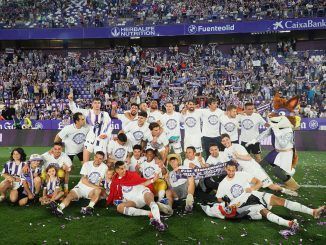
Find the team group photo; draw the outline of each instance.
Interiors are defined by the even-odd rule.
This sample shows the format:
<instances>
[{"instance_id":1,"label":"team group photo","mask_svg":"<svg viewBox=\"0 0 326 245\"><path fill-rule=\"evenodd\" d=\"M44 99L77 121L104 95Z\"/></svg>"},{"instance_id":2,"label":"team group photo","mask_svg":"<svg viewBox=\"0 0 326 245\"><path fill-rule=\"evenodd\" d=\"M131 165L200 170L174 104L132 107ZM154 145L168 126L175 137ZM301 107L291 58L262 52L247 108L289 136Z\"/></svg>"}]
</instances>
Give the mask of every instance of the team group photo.
<instances>
[{"instance_id":1,"label":"team group photo","mask_svg":"<svg viewBox=\"0 0 326 245\"><path fill-rule=\"evenodd\" d=\"M324 174L326 170L326 107L325 84L326 78L325 5L324 1L196 1L98 0L40 1L0 0L0 211L1 243L33 244L230 244L237 242L244 244L325 244L326 204L326 180Z\"/></svg>"}]
</instances>

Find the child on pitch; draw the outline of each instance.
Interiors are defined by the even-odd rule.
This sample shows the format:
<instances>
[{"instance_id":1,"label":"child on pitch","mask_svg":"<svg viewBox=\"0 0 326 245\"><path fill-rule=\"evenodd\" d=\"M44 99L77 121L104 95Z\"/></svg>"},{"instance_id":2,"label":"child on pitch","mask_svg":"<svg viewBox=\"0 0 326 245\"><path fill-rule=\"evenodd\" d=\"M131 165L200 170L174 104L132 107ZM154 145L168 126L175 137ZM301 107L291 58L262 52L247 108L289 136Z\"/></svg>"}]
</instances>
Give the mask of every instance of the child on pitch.
<instances>
[{"instance_id":1,"label":"child on pitch","mask_svg":"<svg viewBox=\"0 0 326 245\"><path fill-rule=\"evenodd\" d=\"M41 187L41 180L40 176L41 172L41 167L42 159L40 155L38 154L31 154L30 159L27 164L28 168L24 170L25 169L22 169L20 186L17 190L18 194L18 205L23 206L27 204L29 200L33 200L32 199L37 201Z\"/></svg>"},{"instance_id":2,"label":"child on pitch","mask_svg":"<svg viewBox=\"0 0 326 245\"><path fill-rule=\"evenodd\" d=\"M110 188L112 180L112 178L115 172L114 169L114 167L109 167L105 175L105 179L102 182L103 189L102 190L101 195L101 199L107 199L110 193Z\"/></svg>"},{"instance_id":3,"label":"child on pitch","mask_svg":"<svg viewBox=\"0 0 326 245\"><path fill-rule=\"evenodd\" d=\"M43 205L47 205L51 203L54 205L56 201L63 197L64 193L61 189L60 184L60 179L57 175L57 169L55 166L51 165L47 167L46 172L46 179L44 185L43 191L43 195L39 200L42 206Z\"/></svg>"},{"instance_id":4,"label":"child on pitch","mask_svg":"<svg viewBox=\"0 0 326 245\"><path fill-rule=\"evenodd\" d=\"M10 156L10 160L6 163L4 167L1 175L4 179L0 184L0 202L4 200L6 197L7 192L9 191L10 195L9 200L14 203L18 200L18 193L17 189L20 187L21 183L21 176L23 167L26 165L26 155L23 149L21 148L16 148L14 149L13 149Z\"/></svg>"},{"instance_id":5,"label":"child on pitch","mask_svg":"<svg viewBox=\"0 0 326 245\"><path fill-rule=\"evenodd\" d=\"M146 161L144 161L141 165L139 170L143 177L147 179L152 179L156 173L157 174L159 175L159 179L157 179L153 184L156 197L157 195L158 197L158 201L161 201L165 196L165 190L167 189L167 185L165 181L162 178L162 173L164 174L166 173L166 169L164 166L163 162L158 159L157 158L156 152L154 149L148 148L146 151Z\"/></svg>"}]
</instances>

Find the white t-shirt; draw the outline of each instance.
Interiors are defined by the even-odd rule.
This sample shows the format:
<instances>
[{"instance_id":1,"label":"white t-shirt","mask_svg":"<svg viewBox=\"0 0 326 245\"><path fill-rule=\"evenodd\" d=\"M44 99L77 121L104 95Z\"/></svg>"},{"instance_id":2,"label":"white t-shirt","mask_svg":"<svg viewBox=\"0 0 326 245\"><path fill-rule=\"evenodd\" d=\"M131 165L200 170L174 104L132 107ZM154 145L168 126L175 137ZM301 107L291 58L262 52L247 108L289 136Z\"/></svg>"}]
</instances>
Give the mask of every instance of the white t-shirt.
<instances>
[{"instance_id":1,"label":"white t-shirt","mask_svg":"<svg viewBox=\"0 0 326 245\"><path fill-rule=\"evenodd\" d=\"M220 135L219 132L219 125L220 117L225 114L224 113L221 109L218 108L214 111L212 111L208 108L204 109L201 109L202 115L202 119L203 123L202 128L202 136L209 137L217 137Z\"/></svg>"},{"instance_id":2,"label":"white t-shirt","mask_svg":"<svg viewBox=\"0 0 326 245\"><path fill-rule=\"evenodd\" d=\"M143 162L140 166L140 171L141 171L144 178L149 179L153 178L155 174L155 173L160 174L161 174L161 170L159 166L155 163L155 159L154 159L150 162L146 162L148 161Z\"/></svg>"},{"instance_id":3,"label":"white t-shirt","mask_svg":"<svg viewBox=\"0 0 326 245\"><path fill-rule=\"evenodd\" d=\"M225 153L226 152L219 152L219 153L218 157L214 157L210 155L206 161L206 164L211 165L216 165L218 164L227 162L229 160Z\"/></svg>"},{"instance_id":4,"label":"white t-shirt","mask_svg":"<svg viewBox=\"0 0 326 245\"><path fill-rule=\"evenodd\" d=\"M200 168L202 167L198 159L198 156L195 156L194 160L190 160L186 158L183 163L183 165L184 167L189 169L190 168L189 164L192 163L198 167ZM205 160L203 159L202 158L203 164L205 164Z\"/></svg>"},{"instance_id":5,"label":"white t-shirt","mask_svg":"<svg viewBox=\"0 0 326 245\"><path fill-rule=\"evenodd\" d=\"M158 122L158 121L162 122L162 115L163 115L161 111L157 110L156 110L152 112L149 111L148 114L147 122L150 123L154 122Z\"/></svg>"},{"instance_id":6,"label":"white t-shirt","mask_svg":"<svg viewBox=\"0 0 326 245\"><path fill-rule=\"evenodd\" d=\"M169 181L172 187L177 187L187 182L187 179L185 178L177 178L177 175L175 171L170 171L169 174ZM183 166L179 166L179 170L180 169L186 168Z\"/></svg>"},{"instance_id":7,"label":"white t-shirt","mask_svg":"<svg viewBox=\"0 0 326 245\"><path fill-rule=\"evenodd\" d=\"M192 112L187 111L185 115L182 115L182 118L184 122L184 124L185 138L190 137L200 137L202 136L201 129L201 118L202 114L200 110L194 110L196 111Z\"/></svg>"},{"instance_id":8,"label":"white t-shirt","mask_svg":"<svg viewBox=\"0 0 326 245\"><path fill-rule=\"evenodd\" d=\"M127 136L127 138L131 140L132 144L133 145L140 144L146 134L150 133L150 131L148 127L149 125L148 123L144 123L144 125L140 127L137 121L133 122L131 122L123 129Z\"/></svg>"},{"instance_id":9,"label":"white t-shirt","mask_svg":"<svg viewBox=\"0 0 326 245\"><path fill-rule=\"evenodd\" d=\"M238 116L241 127L240 140L242 142L249 142L254 139L258 137L259 133L259 127L260 125L264 125L266 122L262 117L261 115L257 113L253 113L251 116L245 115L240 115Z\"/></svg>"},{"instance_id":10,"label":"white t-shirt","mask_svg":"<svg viewBox=\"0 0 326 245\"><path fill-rule=\"evenodd\" d=\"M86 176L90 183L97 185L98 185L105 179L105 175L107 171L108 168L106 164L102 163L99 166L95 167L93 163L93 161L89 161L85 163L82 166L80 173L82 176ZM82 181L78 182L81 183L81 182Z\"/></svg>"},{"instance_id":11,"label":"white t-shirt","mask_svg":"<svg viewBox=\"0 0 326 245\"><path fill-rule=\"evenodd\" d=\"M144 136L143 140L146 141L147 141L147 147L146 149L150 148L153 149L157 149L159 152L165 149L163 148L169 144L169 143L168 139L164 133L161 133L157 139L157 141L155 142L153 142L153 137L151 133L151 131L148 131L146 135Z\"/></svg>"},{"instance_id":12,"label":"white t-shirt","mask_svg":"<svg viewBox=\"0 0 326 245\"><path fill-rule=\"evenodd\" d=\"M239 121L237 117L235 118L230 118L226 115L222 115L220 118L221 128L221 134L227 133L230 137L231 141L237 141L238 139L238 131L239 125L238 121Z\"/></svg>"},{"instance_id":13,"label":"white t-shirt","mask_svg":"<svg viewBox=\"0 0 326 245\"><path fill-rule=\"evenodd\" d=\"M72 166L72 162L68 155L66 153L62 152L59 158L55 159L53 155L48 152L47 152L43 154L42 153L42 157L44 162L43 166L43 170L44 170L50 165L52 165L59 169L63 167L63 165L65 165L70 168Z\"/></svg>"},{"instance_id":14,"label":"white t-shirt","mask_svg":"<svg viewBox=\"0 0 326 245\"><path fill-rule=\"evenodd\" d=\"M250 182L252 181L253 177L252 175L246 172L235 172L235 176L231 179L227 177L224 178L219 185L216 195L217 198L221 198L227 195L230 199L232 201L237 198L241 196L244 192L245 194L245 189L251 187Z\"/></svg>"},{"instance_id":15,"label":"white t-shirt","mask_svg":"<svg viewBox=\"0 0 326 245\"><path fill-rule=\"evenodd\" d=\"M61 138L65 145L65 152L69 155L75 155L83 151L84 141L85 143L86 137L86 136L89 130L89 126L84 126L79 129L76 128L75 124L71 124L66 126L57 134Z\"/></svg>"},{"instance_id":16,"label":"white t-shirt","mask_svg":"<svg viewBox=\"0 0 326 245\"><path fill-rule=\"evenodd\" d=\"M132 147L129 141L127 141L125 145L121 145L116 141L118 140L111 140L108 145L107 148L107 152L109 156L113 159L117 161L125 161L127 157L128 153L132 152Z\"/></svg>"},{"instance_id":17,"label":"white t-shirt","mask_svg":"<svg viewBox=\"0 0 326 245\"><path fill-rule=\"evenodd\" d=\"M163 127L168 139L173 136L177 136L181 137L180 126L181 118L181 114L178 112L173 112L171 115L166 113L162 115L162 123Z\"/></svg>"},{"instance_id":18,"label":"white t-shirt","mask_svg":"<svg viewBox=\"0 0 326 245\"><path fill-rule=\"evenodd\" d=\"M137 115L134 119L131 120L124 115L126 114L118 114L117 117L122 123L122 129L123 129L131 122L137 121L138 119Z\"/></svg>"},{"instance_id":19,"label":"white t-shirt","mask_svg":"<svg viewBox=\"0 0 326 245\"><path fill-rule=\"evenodd\" d=\"M137 165L142 166L140 165L146 161L146 157L142 156L141 155L140 159L137 160L133 155L130 160L130 164L128 165L129 171L136 171L136 167Z\"/></svg>"}]
</instances>

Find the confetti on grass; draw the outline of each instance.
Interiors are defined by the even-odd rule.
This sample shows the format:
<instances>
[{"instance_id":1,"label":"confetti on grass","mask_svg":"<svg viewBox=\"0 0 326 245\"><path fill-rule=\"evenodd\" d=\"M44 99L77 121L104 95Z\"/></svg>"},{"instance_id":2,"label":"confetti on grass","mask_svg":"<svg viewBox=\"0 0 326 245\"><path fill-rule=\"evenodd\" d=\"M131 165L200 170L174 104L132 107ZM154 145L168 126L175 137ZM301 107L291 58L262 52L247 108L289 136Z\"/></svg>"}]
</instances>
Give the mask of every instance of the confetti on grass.
<instances>
[{"instance_id":1,"label":"confetti on grass","mask_svg":"<svg viewBox=\"0 0 326 245\"><path fill-rule=\"evenodd\" d=\"M282 230L278 233L280 234L286 239L288 239L289 236L292 236L296 234L296 231L295 230L291 230L287 229L288 230Z\"/></svg>"}]
</instances>

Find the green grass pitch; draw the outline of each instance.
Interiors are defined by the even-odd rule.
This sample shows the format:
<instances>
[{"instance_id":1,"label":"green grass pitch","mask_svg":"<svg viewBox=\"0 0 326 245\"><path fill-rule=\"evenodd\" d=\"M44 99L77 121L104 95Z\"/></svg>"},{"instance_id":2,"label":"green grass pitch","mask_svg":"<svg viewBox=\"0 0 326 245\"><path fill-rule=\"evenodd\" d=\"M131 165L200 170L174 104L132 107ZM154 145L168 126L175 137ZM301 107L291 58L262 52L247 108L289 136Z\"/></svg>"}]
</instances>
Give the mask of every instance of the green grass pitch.
<instances>
[{"instance_id":1,"label":"green grass pitch","mask_svg":"<svg viewBox=\"0 0 326 245\"><path fill-rule=\"evenodd\" d=\"M193 214L184 216L176 213L165 221L169 227L168 231L160 234L149 225L148 217L128 217L118 214L114 207L105 208L104 203L99 203L95 208L95 214L91 217L82 217L79 212L81 206L86 204L87 200L80 202L74 203L64 211L67 219L54 217L46 207L35 205L24 207L15 206L6 202L0 203L0 244L106 244L230 244L326 244L326 229L319 222L326 222L326 219L316 220L305 214L295 213L282 208L273 208L273 212L285 218L296 218L300 222L301 228L300 232L286 240L278 233L284 228L265 220L257 221L242 220L238 221L227 221L215 219L206 216L196 204ZM325 174L326 170L326 152L311 152L299 152L300 161L297 169L296 178L299 184L326 186ZM325 188L311 188L304 187L299 190L300 197L285 197L292 200L298 201L310 207L325 205L326 201ZM8 159L12 148L2 147L0 150L1 168ZM36 153L42 153L49 149L45 147L25 147L27 154ZM77 175L80 169L80 165L76 160L72 174ZM79 178L71 178L70 189L77 183Z\"/></svg>"}]
</instances>

